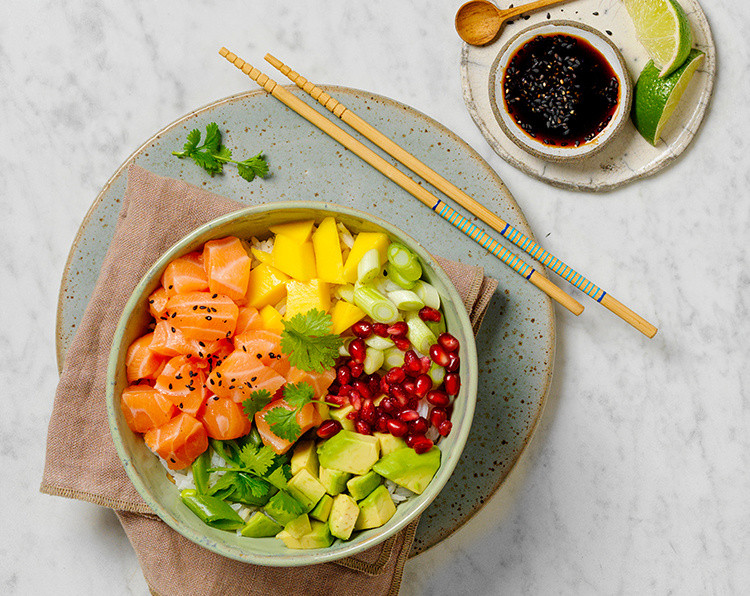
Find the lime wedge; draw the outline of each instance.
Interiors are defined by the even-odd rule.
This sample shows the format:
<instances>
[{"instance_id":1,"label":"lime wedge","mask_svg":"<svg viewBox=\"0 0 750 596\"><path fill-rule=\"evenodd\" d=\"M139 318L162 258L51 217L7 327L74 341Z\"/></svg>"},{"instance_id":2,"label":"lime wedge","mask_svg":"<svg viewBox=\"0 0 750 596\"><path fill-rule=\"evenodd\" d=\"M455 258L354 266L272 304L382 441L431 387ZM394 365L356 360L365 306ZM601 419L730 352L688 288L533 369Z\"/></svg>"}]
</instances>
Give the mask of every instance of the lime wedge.
<instances>
[{"instance_id":1,"label":"lime wedge","mask_svg":"<svg viewBox=\"0 0 750 596\"><path fill-rule=\"evenodd\" d=\"M669 75L682 65L688 56L692 45L692 36L690 26L684 10L675 0L624 0L626 8L634 24L639 40L643 45L659 71L661 78Z\"/></svg>"},{"instance_id":2,"label":"lime wedge","mask_svg":"<svg viewBox=\"0 0 750 596\"><path fill-rule=\"evenodd\" d=\"M664 79L659 76L659 71L653 61L649 61L641 73L635 86L632 113L632 118L637 130L650 144L655 145L660 137L662 130L677 106L695 71L703 63L704 53L698 50L691 50L687 59L679 69Z\"/></svg>"}]
</instances>

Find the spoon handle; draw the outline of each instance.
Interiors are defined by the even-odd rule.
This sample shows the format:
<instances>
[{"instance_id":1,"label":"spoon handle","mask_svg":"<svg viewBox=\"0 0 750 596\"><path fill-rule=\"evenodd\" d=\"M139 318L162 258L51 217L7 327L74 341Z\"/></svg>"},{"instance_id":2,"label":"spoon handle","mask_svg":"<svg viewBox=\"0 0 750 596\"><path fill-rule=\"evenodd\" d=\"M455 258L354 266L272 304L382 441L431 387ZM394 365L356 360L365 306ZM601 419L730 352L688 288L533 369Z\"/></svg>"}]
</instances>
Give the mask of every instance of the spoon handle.
<instances>
[{"instance_id":1,"label":"spoon handle","mask_svg":"<svg viewBox=\"0 0 750 596\"><path fill-rule=\"evenodd\" d=\"M512 8L499 11L503 19L506 20L517 16L523 14L536 11L542 8L550 6L567 1L568 0L537 0L537 1L522 5Z\"/></svg>"}]
</instances>

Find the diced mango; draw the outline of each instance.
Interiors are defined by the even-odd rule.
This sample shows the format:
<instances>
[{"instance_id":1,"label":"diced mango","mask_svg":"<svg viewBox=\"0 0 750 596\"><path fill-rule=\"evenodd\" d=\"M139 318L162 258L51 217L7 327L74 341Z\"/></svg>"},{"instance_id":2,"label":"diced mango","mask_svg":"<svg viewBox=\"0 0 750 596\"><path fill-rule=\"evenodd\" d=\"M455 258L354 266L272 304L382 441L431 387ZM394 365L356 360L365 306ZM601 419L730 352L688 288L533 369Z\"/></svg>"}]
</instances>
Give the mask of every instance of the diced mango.
<instances>
[{"instance_id":1,"label":"diced mango","mask_svg":"<svg viewBox=\"0 0 750 596\"><path fill-rule=\"evenodd\" d=\"M312 309L317 309L327 312L330 307L330 292L328 283L319 279L313 279L308 282L296 281L292 280L287 283L287 295L285 319L289 320L297 314L304 313Z\"/></svg>"},{"instance_id":2,"label":"diced mango","mask_svg":"<svg viewBox=\"0 0 750 596\"><path fill-rule=\"evenodd\" d=\"M312 235L312 239L315 255L317 274L318 278L330 283L340 284L344 283L343 272L343 262L339 237L336 221L333 217L327 217L319 224L317 229Z\"/></svg>"},{"instance_id":3,"label":"diced mango","mask_svg":"<svg viewBox=\"0 0 750 596\"><path fill-rule=\"evenodd\" d=\"M361 259L365 253L372 249L377 249L380 255L380 261L381 265L385 263L387 258L387 248L390 243L388 237L385 233L375 232L360 232L357 236L344 266L344 278L347 283L354 283L357 279L357 267Z\"/></svg>"},{"instance_id":4,"label":"diced mango","mask_svg":"<svg viewBox=\"0 0 750 596\"><path fill-rule=\"evenodd\" d=\"M251 270L246 298L247 304L256 308L260 309L267 305L279 302L286 295L286 283L290 278L285 274L274 267L264 263Z\"/></svg>"},{"instance_id":5,"label":"diced mango","mask_svg":"<svg viewBox=\"0 0 750 596\"><path fill-rule=\"evenodd\" d=\"M316 276L315 256L312 241L307 241L300 243L288 236L282 235L277 235L275 239L274 246L272 253L273 259L273 266L290 276L294 279L300 281L308 281Z\"/></svg>"},{"instance_id":6,"label":"diced mango","mask_svg":"<svg viewBox=\"0 0 750 596\"><path fill-rule=\"evenodd\" d=\"M314 223L314 220L306 220L276 225L269 228L271 232L277 235L281 235L286 236L299 244L303 243L309 240L311 235Z\"/></svg>"},{"instance_id":7,"label":"diced mango","mask_svg":"<svg viewBox=\"0 0 750 596\"><path fill-rule=\"evenodd\" d=\"M272 255L270 252L266 252L256 248L252 247L250 250L254 258L255 258L262 263L272 264Z\"/></svg>"},{"instance_id":8,"label":"diced mango","mask_svg":"<svg viewBox=\"0 0 750 596\"><path fill-rule=\"evenodd\" d=\"M284 329L281 315L276 308L270 305L266 305L259 311L260 318L263 324L263 328L274 332L281 333Z\"/></svg>"},{"instance_id":9,"label":"diced mango","mask_svg":"<svg viewBox=\"0 0 750 596\"><path fill-rule=\"evenodd\" d=\"M340 299L334 306L331 313L332 321L332 334L340 334L365 316L365 312L355 305Z\"/></svg>"}]
</instances>

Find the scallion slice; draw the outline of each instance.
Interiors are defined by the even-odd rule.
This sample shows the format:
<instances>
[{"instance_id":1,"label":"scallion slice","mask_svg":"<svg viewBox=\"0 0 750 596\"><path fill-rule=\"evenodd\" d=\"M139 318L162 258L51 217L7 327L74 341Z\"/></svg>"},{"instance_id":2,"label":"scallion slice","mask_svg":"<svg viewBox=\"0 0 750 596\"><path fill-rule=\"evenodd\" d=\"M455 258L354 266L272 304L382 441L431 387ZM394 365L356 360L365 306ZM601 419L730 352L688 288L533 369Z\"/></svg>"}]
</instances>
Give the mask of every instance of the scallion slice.
<instances>
[{"instance_id":1,"label":"scallion slice","mask_svg":"<svg viewBox=\"0 0 750 596\"><path fill-rule=\"evenodd\" d=\"M373 280L380 272L380 256L378 250L373 248L366 252L359 261L357 268L358 277L357 281L360 283L367 283Z\"/></svg>"},{"instance_id":2,"label":"scallion slice","mask_svg":"<svg viewBox=\"0 0 750 596\"><path fill-rule=\"evenodd\" d=\"M416 283L405 278L390 262L385 264L385 271L389 280L402 288L407 290L411 290Z\"/></svg>"},{"instance_id":3,"label":"scallion slice","mask_svg":"<svg viewBox=\"0 0 750 596\"><path fill-rule=\"evenodd\" d=\"M427 282L420 280L414 284L413 290L419 297L423 301L425 305L438 310L441 303L439 294L436 288Z\"/></svg>"},{"instance_id":4,"label":"scallion slice","mask_svg":"<svg viewBox=\"0 0 750 596\"><path fill-rule=\"evenodd\" d=\"M416 254L403 245L398 243L391 243L388 248L387 253L388 260L394 268L396 268L403 278L409 281L416 281L422 276L422 269Z\"/></svg>"},{"instance_id":5,"label":"scallion slice","mask_svg":"<svg viewBox=\"0 0 750 596\"><path fill-rule=\"evenodd\" d=\"M363 365L364 373L368 375L372 374L381 368L383 365L385 358L383 351L371 347L367 347L365 358Z\"/></svg>"},{"instance_id":6,"label":"scallion slice","mask_svg":"<svg viewBox=\"0 0 750 596\"><path fill-rule=\"evenodd\" d=\"M398 320L399 313L396 305L373 287L368 285L362 285L354 288L354 303L375 321L382 323L392 323Z\"/></svg>"},{"instance_id":7,"label":"scallion slice","mask_svg":"<svg viewBox=\"0 0 750 596\"><path fill-rule=\"evenodd\" d=\"M408 311L418 310L425 306L424 302L419 297L417 294L409 290L399 290L386 293L388 298L396 305L399 310Z\"/></svg>"},{"instance_id":8,"label":"scallion slice","mask_svg":"<svg viewBox=\"0 0 750 596\"><path fill-rule=\"evenodd\" d=\"M437 338L416 312L407 312L405 318L408 328L407 336L412 345L416 348L417 351L424 355L428 355L430 346L437 342Z\"/></svg>"}]
</instances>

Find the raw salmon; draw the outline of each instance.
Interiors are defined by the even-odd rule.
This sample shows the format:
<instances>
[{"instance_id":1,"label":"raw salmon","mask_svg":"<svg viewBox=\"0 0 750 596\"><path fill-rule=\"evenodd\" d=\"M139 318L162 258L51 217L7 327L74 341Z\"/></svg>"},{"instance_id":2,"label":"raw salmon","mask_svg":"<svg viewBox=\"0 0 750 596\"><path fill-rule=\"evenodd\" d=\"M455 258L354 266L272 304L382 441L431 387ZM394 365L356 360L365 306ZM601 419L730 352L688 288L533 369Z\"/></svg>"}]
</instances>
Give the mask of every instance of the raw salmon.
<instances>
[{"instance_id":1,"label":"raw salmon","mask_svg":"<svg viewBox=\"0 0 750 596\"><path fill-rule=\"evenodd\" d=\"M252 423L243 411L242 406L229 398L214 395L209 398L204 411L200 419L206 428L209 437L221 440L228 440L238 438L247 435L252 428Z\"/></svg>"},{"instance_id":2,"label":"raw salmon","mask_svg":"<svg viewBox=\"0 0 750 596\"><path fill-rule=\"evenodd\" d=\"M281 358L281 336L277 333L272 332L262 329L254 329L235 336L233 341L236 350L240 350L256 358L265 365L269 366L275 361Z\"/></svg>"},{"instance_id":3,"label":"raw salmon","mask_svg":"<svg viewBox=\"0 0 750 596\"><path fill-rule=\"evenodd\" d=\"M144 440L149 448L167 462L169 469L182 469L192 464L195 459L208 448L208 438L206 430L202 423L187 413L182 412L164 424L147 432L144 436Z\"/></svg>"},{"instance_id":4,"label":"raw salmon","mask_svg":"<svg viewBox=\"0 0 750 596\"><path fill-rule=\"evenodd\" d=\"M226 355L235 349L228 339L205 341L186 337L179 328L173 327L170 321L159 321L156 326L150 347L152 351L166 356L189 355L197 359L205 359L211 356Z\"/></svg>"},{"instance_id":5,"label":"raw salmon","mask_svg":"<svg viewBox=\"0 0 750 596\"><path fill-rule=\"evenodd\" d=\"M287 381L271 368L264 366L259 359L244 352L235 350L220 363L208 376L207 383L208 389L217 395L230 398L237 402L241 402L249 396L251 392L264 389L273 394Z\"/></svg>"},{"instance_id":6,"label":"raw salmon","mask_svg":"<svg viewBox=\"0 0 750 596\"><path fill-rule=\"evenodd\" d=\"M287 376L287 381L291 383L305 382L313 386L315 399L319 399L326 395L327 390L336 378L336 372L333 368L325 370L321 373L303 371L292 366Z\"/></svg>"},{"instance_id":7,"label":"raw salmon","mask_svg":"<svg viewBox=\"0 0 750 596\"><path fill-rule=\"evenodd\" d=\"M161 283L168 296L172 296L179 293L184 293L196 291L207 291L209 287L207 274L203 266L203 261L202 254L197 252L193 252L178 258L170 262L166 267L162 276Z\"/></svg>"},{"instance_id":8,"label":"raw salmon","mask_svg":"<svg viewBox=\"0 0 750 596\"><path fill-rule=\"evenodd\" d=\"M238 307L229 296L208 292L190 292L170 297L167 306L168 319L174 327L179 328L186 337L202 340L217 340L231 337L235 330L238 314Z\"/></svg>"},{"instance_id":9,"label":"raw salmon","mask_svg":"<svg viewBox=\"0 0 750 596\"><path fill-rule=\"evenodd\" d=\"M138 379L149 378L155 379L166 362L167 358L152 351L149 347L153 338L154 333L148 333L133 342L129 347L126 354L126 374L128 383L132 383Z\"/></svg>"},{"instance_id":10,"label":"raw salmon","mask_svg":"<svg viewBox=\"0 0 750 596\"><path fill-rule=\"evenodd\" d=\"M244 306L239 308L239 312L235 332L238 335L252 329L261 329L264 327L262 318L260 316L258 309L252 306Z\"/></svg>"},{"instance_id":11,"label":"raw salmon","mask_svg":"<svg viewBox=\"0 0 750 596\"><path fill-rule=\"evenodd\" d=\"M138 433L144 433L165 423L177 414L178 410L172 402L155 389L147 385L131 385L124 390L121 397L121 410L130 429Z\"/></svg>"},{"instance_id":12,"label":"raw salmon","mask_svg":"<svg viewBox=\"0 0 750 596\"><path fill-rule=\"evenodd\" d=\"M203 253L205 267L208 277L208 284L211 292L226 295L236 301L244 303L250 274L251 260L241 242L238 238L230 236L225 238L210 241L205 243Z\"/></svg>"},{"instance_id":13,"label":"raw salmon","mask_svg":"<svg viewBox=\"0 0 750 596\"><path fill-rule=\"evenodd\" d=\"M282 399L271 401L264 409L255 414L255 423L262 440L264 444L268 446L277 454L282 454L289 450L293 443L274 434L264 418L265 414L270 410L276 407L282 407L293 412L295 408ZM322 421L321 417L313 403L308 403L297 413L296 418L297 422L300 426L303 434L309 429L320 425Z\"/></svg>"},{"instance_id":14,"label":"raw salmon","mask_svg":"<svg viewBox=\"0 0 750 596\"><path fill-rule=\"evenodd\" d=\"M166 290L162 287L158 287L148 298L149 308L150 313L157 321L160 320L166 316L167 301L169 297Z\"/></svg>"},{"instance_id":15,"label":"raw salmon","mask_svg":"<svg viewBox=\"0 0 750 596\"><path fill-rule=\"evenodd\" d=\"M159 391L181 410L194 416L198 416L201 412L208 396L208 393L204 385L206 377L204 371L195 365L189 356L176 356L168 361L163 371L156 380L155 389Z\"/></svg>"}]
</instances>

